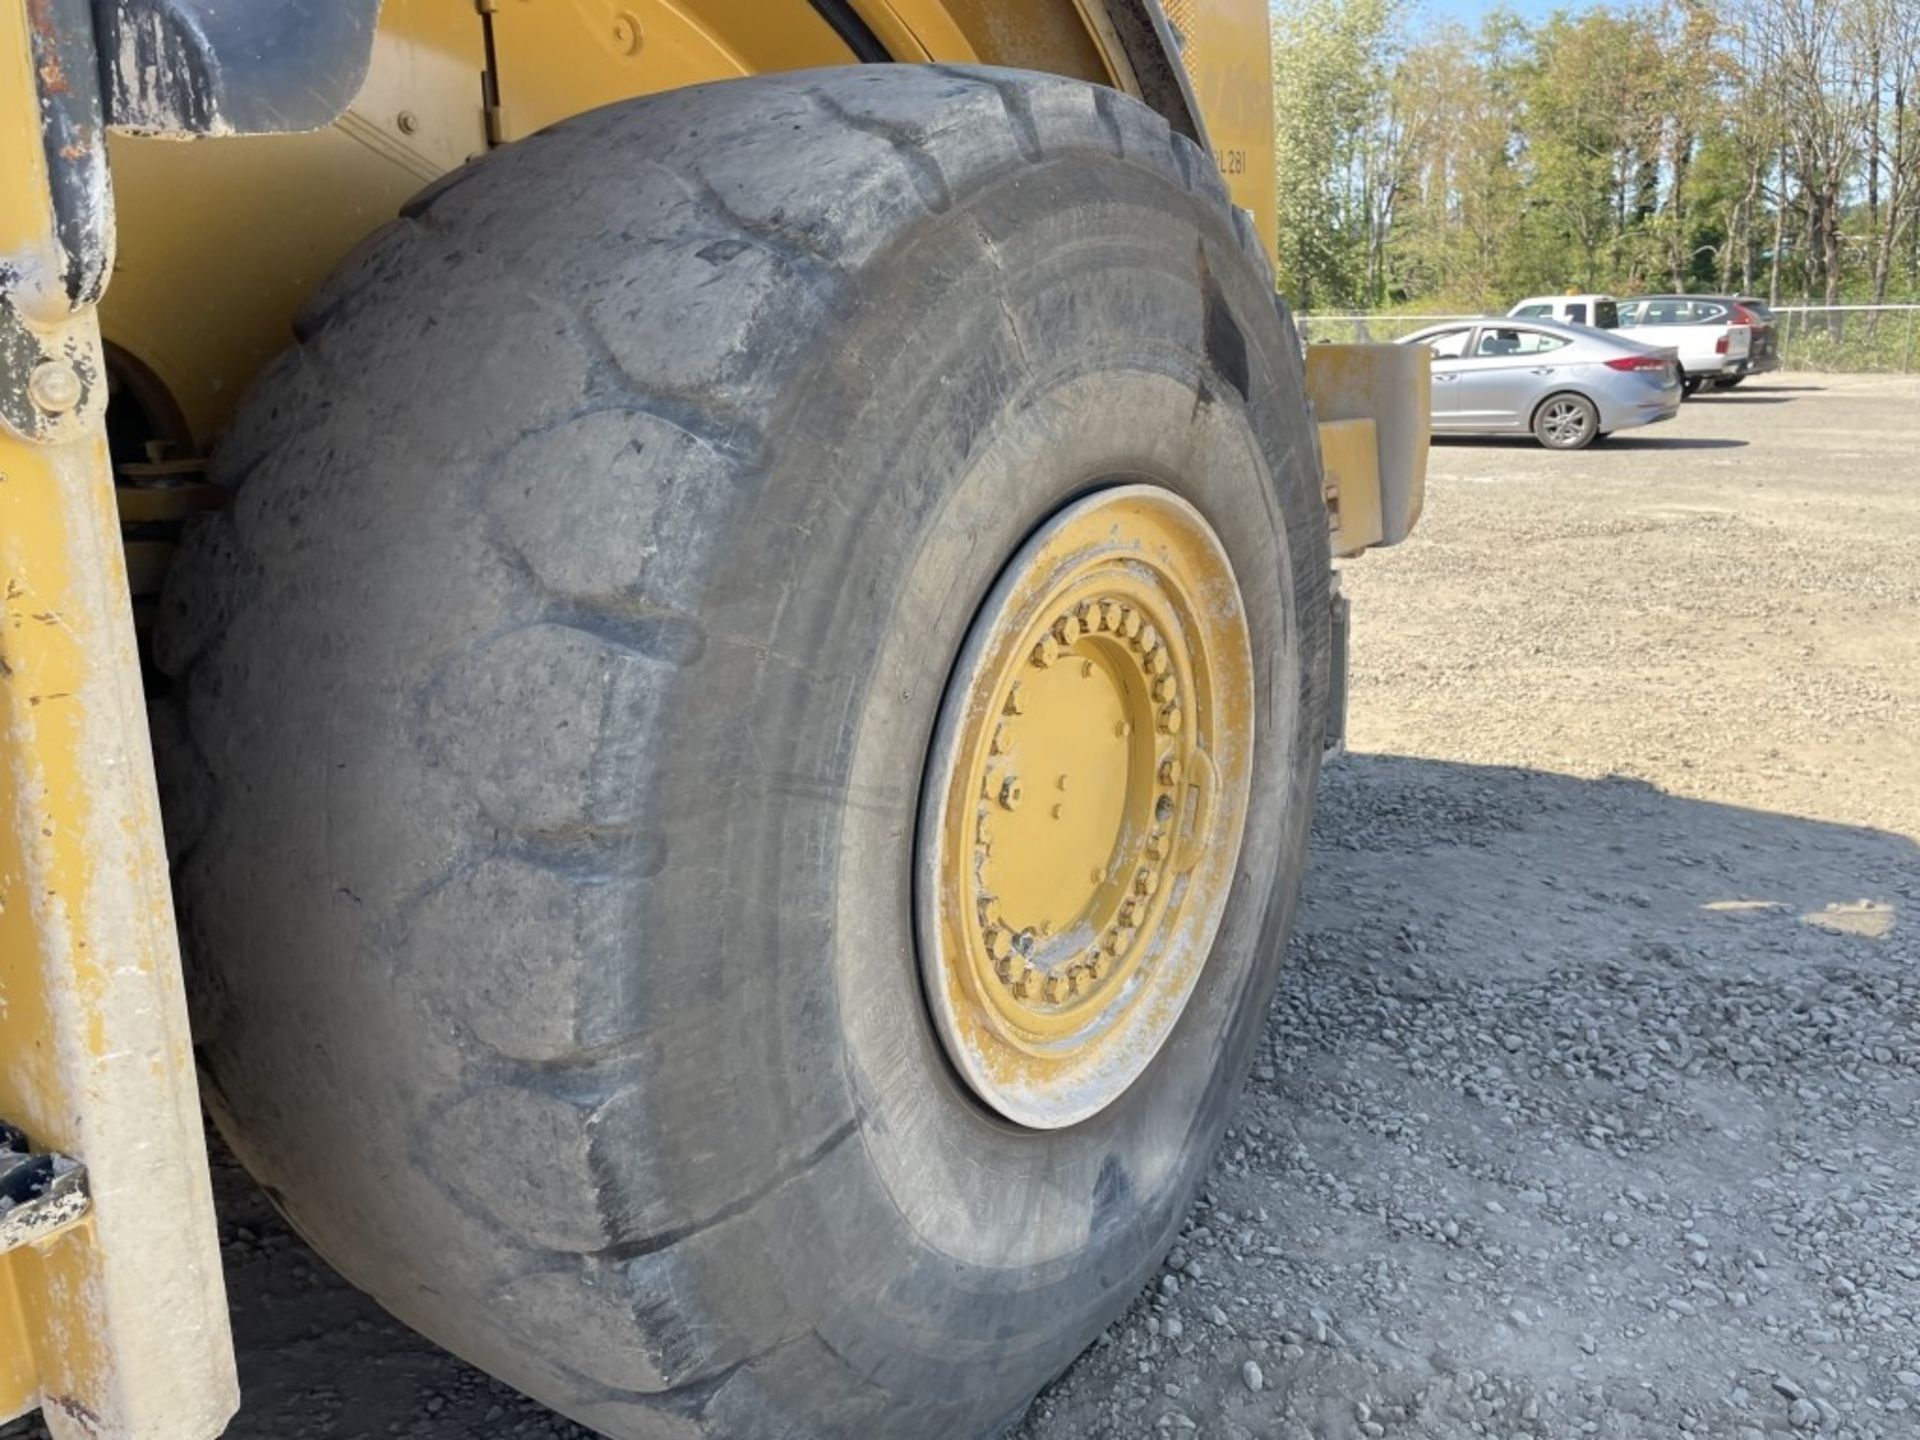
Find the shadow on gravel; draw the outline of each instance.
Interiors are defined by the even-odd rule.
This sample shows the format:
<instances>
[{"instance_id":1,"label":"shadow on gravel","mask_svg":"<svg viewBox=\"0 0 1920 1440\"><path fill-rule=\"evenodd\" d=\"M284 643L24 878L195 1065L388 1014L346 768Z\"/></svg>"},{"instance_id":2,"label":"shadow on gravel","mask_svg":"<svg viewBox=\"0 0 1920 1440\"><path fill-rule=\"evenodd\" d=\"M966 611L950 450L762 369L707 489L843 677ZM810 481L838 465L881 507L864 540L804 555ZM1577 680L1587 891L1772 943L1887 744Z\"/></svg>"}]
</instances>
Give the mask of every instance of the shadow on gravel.
<instances>
[{"instance_id":1,"label":"shadow on gravel","mask_svg":"<svg viewBox=\"0 0 1920 1440\"><path fill-rule=\"evenodd\" d=\"M1920 1433L1916 1311L1920 1271L1920 848L1907 836L1686 798L1634 781L1360 753L1325 771L1304 898L1261 1048L1217 1161L1174 1252L1134 1306L1037 1404L1019 1439L1478 1440L1482 1437L1737 1440L1803 1435L1908 1440Z\"/></svg>"},{"instance_id":2,"label":"shadow on gravel","mask_svg":"<svg viewBox=\"0 0 1920 1440\"><path fill-rule=\"evenodd\" d=\"M1661 928L1667 940L1712 947L1750 932L1757 925L1793 927L1920 946L1920 843L1894 833L1685 798L1632 778L1587 779L1522 768L1478 766L1404 756L1349 754L1324 771L1306 905L1327 885L1340 889L1377 870L1390 883L1379 904L1401 895L1410 914L1442 898L1451 909L1478 902L1478 920L1515 938L1535 935L1556 955L1577 959L1587 943ZM1369 923L1389 919L1374 908Z\"/></svg>"},{"instance_id":3,"label":"shadow on gravel","mask_svg":"<svg viewBox=\"0 0 1920 1440\"><path fill-rule=\"evenodd\" d=\"M1595 446L1600 452L1617 448L1684 450L1709 450L1746 447L1750 442L1742 439L1697 437L1662 437L1637 428L1630 431L1618 432L1602 437ZM1530 435L1476 435L1436 434L1431 437L1432 445L1448 448L1532 449L1549 453Z\"/></svg>"},{"instance_id":4,"label":"shadow on gravel","mask_svg":"<svg viewBox=\"0 0 1920 1440\"><path fill-rule=\"evenodd\" d=\"M1600 445L1609 449L1667 450L1713 450L1746 447L1750 442L1741 439L1694 437L1665 437L1636 429L1628 432L1619 432L1603 438Z\"/></svg>"},{"instance_id":5,"label":"shadow on gravel","mask_svg":"<svg viewBox=\"0 0 1920 1440\"><path fill-rule=\"evenodd\" d=\"M1792 396L1759 392L1743 388L1741 390L1728 392L1704 390L1689 398L1688 403L1710 402L1714 404L1773 404L1792 403Z\"/></svg>"}]
</instances>

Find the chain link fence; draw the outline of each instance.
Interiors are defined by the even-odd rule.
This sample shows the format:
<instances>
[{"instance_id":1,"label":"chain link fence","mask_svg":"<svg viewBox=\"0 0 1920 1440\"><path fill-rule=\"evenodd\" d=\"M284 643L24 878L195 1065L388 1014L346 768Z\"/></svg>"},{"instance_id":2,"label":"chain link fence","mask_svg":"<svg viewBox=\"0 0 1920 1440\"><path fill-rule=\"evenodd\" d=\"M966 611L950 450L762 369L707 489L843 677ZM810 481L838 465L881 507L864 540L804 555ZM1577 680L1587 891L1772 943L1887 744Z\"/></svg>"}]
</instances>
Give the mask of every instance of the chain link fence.
<instances>
[{"instance_id":1,"label":"chain link fence","mask_svg":"<svg viewBox=\"0 0 1920 1440\"><path fill-rule=\"evenodd\" d=\"M1784 306L1774 307L1776 341L1783 368L1843 372L1914 372L1920 368L1920 304L1905 303L1884 305ZM1469 315L1379 313L1296 316L1301 335L1309 343L1389 343L1432 324L1481 318Z\"/></svg>"},{"instance_id":2,"label":"chain link fence","mask_svg":"<svg viewBox=\"0 0 1920 1440\"><path fill-rule=\"evenodd\" d=\"M1784 368L1813 370L1912 373L1920 363L1920 304L1889 305L1787 306L1775 307L1776 335Z\"/></svg>"}]
</instances>

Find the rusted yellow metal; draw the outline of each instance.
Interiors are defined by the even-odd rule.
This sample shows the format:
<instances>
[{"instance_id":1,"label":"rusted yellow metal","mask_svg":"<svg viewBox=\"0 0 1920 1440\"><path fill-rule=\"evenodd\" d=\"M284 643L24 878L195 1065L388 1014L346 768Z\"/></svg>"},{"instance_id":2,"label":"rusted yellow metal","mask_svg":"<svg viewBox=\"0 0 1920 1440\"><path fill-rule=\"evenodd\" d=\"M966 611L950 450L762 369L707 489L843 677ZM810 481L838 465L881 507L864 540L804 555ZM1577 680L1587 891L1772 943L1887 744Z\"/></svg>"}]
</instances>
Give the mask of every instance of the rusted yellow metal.
<instances>
[{"instance_id":1,"label":"rusted yellow metal","mask_svg":"<svg viewBox=\"0 0 1920 1440\"><path fill-rule=\"evenodd\" d=\"M1353 520L1334 519L1344 532L1335 539L1335 554L1348 555L1373 545L1394 545L1406 538L1418 520L1423 505L1431 415L1431 357L1425 346L1373 345L1313 345L1306 352L1306 387L1320 424L1324 459L1330 468L1339 463L1338 503ZM1371 482L1364 463L1349 455L1350 433L1329 428L1329 422L1369 420L1375 428L1376 448ZM1330 433L1337 451L1335 460L1324 455ZM1377 537L1365 537L1377 516ZM1371 485L1376 494L1363 493Z\"/></svg>"},{"instance_id":2,"label":"rusted yellow metal","mask_svg":"<svg viewBox=\"0 0 1920 1440\"><path fill-rule=\"evenodd\" d=\"M1164 489L1136 484L1100 492L1070 506L1042 528L1015 559L974 622L941 712L923 803L918 927L921 961L941 1032L953 1061L985 1101L1019 1123L1047 1129L1077 1122L1110 1103L1139 1074L1165 1040L1203 966L1225 905L1244 825L1253 743L1252 661L1245 614L1224 548L1196 510Z\"/></svg>"},{"instance_id":3,"label":"rusted yellow metal","mask_svg":"<svg viewBox=\"0 0 1920 1440\"><path fill-rule=\"evenodd\" d=\"M0 1418L40 1404L57 1440L202 1440L217 1433L238 1403L225 1306L106 440L98 407L81 406L39 441L0 424L0 934L0 1113L44 1146L79 1157L92 1177L92 1213L52 1238L0 1255ZM17 318L49 335L64 331L82 350L99 344L92 313L73 310L61 284L24 0L0 0L0 255L10 273L7 299Z\"/></svg>"}]
</instances>

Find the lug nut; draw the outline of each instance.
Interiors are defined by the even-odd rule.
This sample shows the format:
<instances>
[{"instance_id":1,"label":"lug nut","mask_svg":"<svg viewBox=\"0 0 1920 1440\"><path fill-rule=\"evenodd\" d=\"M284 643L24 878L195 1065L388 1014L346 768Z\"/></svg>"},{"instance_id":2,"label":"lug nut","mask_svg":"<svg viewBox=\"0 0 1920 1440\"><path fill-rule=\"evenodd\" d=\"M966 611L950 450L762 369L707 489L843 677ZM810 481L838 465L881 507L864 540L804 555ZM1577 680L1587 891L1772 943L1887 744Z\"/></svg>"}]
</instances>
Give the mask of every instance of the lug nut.
<instances>
[{"instance_id":1,"label":"lug nut","mask_svg":"<svg viewBox=\"0 0 1920 1440\"><path fill-rule=\"evenodd\" d=\"M1002 783L998 800L1002 807L1010 811L1018 807L1023 797L1023 790L1018 777L1010 776Z\"/></svg>"},{"instance_id":2,"label":"lug nut","mask_svg":"<svg viewBox=\"0 0 1920 1440\"><path fill-rule=\"evenodd\" d=\"M1178 704L1169 704L1162 709L1159 715L1159 729L1169 736L1179 734L1183 724L1183 714Z\"/></svg>"},{"instance_id":3,"label":"lug nut","mask_svg":"<svg viewBox=\"0 0 1920 1440\"><path fill-rule=\"evenodd\" d=\"M1163 673L1157 676L1152 683L1152 695L1155 700L1162 703L1172 702L1177 694L1177 682L1172 675Z\"/></svg>"},{"instance_id":4,"label":"lug nut","mask_svg":"<svg viewBox=\"0 0 1920 1440\"><path fill-rule=\"evenodd\" d=\"M1025 699L1021 692L1021 682L1015 681L1010 689L1003 708L1005 714L1011 716L1018 716L1026 713L1026 704Z\"/></svg>"},{"instance_id":5,"label":"lug nut","mask_svg":"<svg viewBox=\"0 0 1920 1440\"><path fill-rule=\"evenodd\" d=\"M1157 775L1162 786L1174 787L1180 783L1183 773L1183 768L1178 757L1169 755L1161 764Z\"/></svg>"},{"instance_id":6,"label":"lug nut","mask_svg":"<svg viewBox=\"0 0 1920 1440\"><path fill-rule=\"evenodd\" d=\"M1050 667L1059 658L1060 648L1058 643L1051 635L1047 635L1034 646L1030 659L1034 666L1044 669Z\"/></svg>"},{"instance_id":7,"label":"lug nut","mask_svg":"<svg viewBox=\"0 0 1920 1440\"><path fill-rule=\"evenodd\" d=\"M45 360L32 371L28 387L30 398L39 409L51 415L63 414L76 408L84 397L84 386L76 370L66 360Z\"/></svg>"}]
</instances>

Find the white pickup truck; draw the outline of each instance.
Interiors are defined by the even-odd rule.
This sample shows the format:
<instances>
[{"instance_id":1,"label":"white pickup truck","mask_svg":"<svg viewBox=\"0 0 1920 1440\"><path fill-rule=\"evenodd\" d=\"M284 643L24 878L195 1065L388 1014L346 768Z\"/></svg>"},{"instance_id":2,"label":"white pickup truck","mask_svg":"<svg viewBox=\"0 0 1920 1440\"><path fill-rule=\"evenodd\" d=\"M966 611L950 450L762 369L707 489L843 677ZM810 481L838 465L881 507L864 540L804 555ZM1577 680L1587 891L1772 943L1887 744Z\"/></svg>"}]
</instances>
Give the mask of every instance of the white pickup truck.
<instances>
[{"instance_id":1,"label":"white pickup truck","mask_svg":"<svg viewBox=\"0 0 1920 1440\"><path fill-rule=\"evenodd\" d=\"M1678 351L1685 393L1691 395L1708 382L1745 373L1753 335L1749 326L1733 322L1733 313L1726 304L1709 298L1678 295L1654 296L1621 301L1607 295L1574 294L1528 298L1508 311L1514 317L1554 319L1604 329L1630 331L1633 341Z\"/></svg>"}]
</instances>

